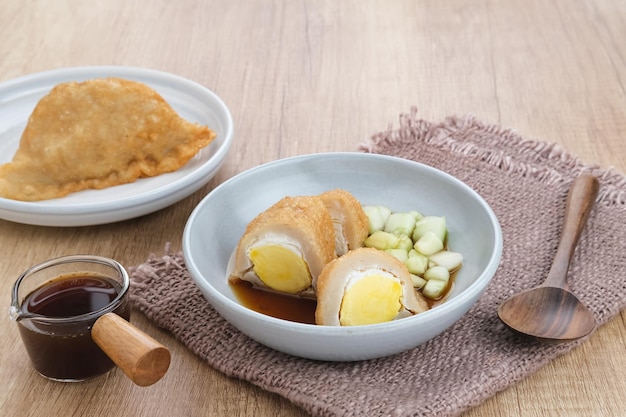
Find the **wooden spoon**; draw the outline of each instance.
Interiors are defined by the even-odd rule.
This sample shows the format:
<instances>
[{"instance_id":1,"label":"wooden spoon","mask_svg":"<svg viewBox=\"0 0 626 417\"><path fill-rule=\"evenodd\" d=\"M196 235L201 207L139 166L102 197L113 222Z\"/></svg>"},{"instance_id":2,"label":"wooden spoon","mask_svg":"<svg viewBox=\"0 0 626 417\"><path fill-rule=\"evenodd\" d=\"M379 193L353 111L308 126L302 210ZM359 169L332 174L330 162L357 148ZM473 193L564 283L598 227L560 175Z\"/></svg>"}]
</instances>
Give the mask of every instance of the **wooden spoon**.
<instances>
[{"instance_id":1,"label":"wooden spoon","mask_svg":"<svg viewBox=\"0 0 626 417\"><path fill-rule=\"evenodd\" d=\"M136 384L140 386L148 386L157 382L168 370L171 357L168 349L115 313L107 313L96 320L91 331L92 339L127 376Z\"/></svg>"},{"instance_id":2,"label":"wooden spoon","mask_svg":"<svg viewBox=\"0 0 626 417\"><path fill-rule=\"evenodd\" d=\"M567 282L567 275L571 259L598 192L599 182L594 176L583 174L574 181L568 193L562 234L555 258L545 282L537 287L514 296L505 301L499 308L498 315L503 322L515 331L549 341L559 342L574 340L585 336L592 332L596 325L593 315L577 297L570 292Z\"/></svg>"}]
</instances>

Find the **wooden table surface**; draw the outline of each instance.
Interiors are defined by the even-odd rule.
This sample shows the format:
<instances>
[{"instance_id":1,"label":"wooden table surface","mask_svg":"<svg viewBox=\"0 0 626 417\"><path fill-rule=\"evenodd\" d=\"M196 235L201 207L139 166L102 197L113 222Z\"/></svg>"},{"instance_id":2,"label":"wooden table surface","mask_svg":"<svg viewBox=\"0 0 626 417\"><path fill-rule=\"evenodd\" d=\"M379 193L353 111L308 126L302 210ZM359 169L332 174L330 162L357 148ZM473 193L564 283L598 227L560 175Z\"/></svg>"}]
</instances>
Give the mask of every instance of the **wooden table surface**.
<instances>
[{"instance_id":1,"label":"wooden table surface","mask_svg":"<svg viewBox=\"0 0 626 417\"><path fill-rule=\"evenodd\" d=\"M113 0L3 0L0 12L0 82L43 70L84 65L140 66L166 71L194 80L215 91L230 106L235 123L235 141L224 166L213 181L193 195L156 213L114 224L74 228L37 227L0 220L0 300L8 308L11 284L23 269L51 257L86 252L112 257L129 267L143 262L150 253L161 254L167 241L179 251L183 227L194 206L220 182L258 164L295 155L325 151L354 151L358 144L397 121L397 115L416 105L422 118L437 122L450 115L474 114L479 120L513 128L527 138L560 143L584 161L626 172L626 2L606 0L415 1L377 1ZM14 323L4 314L0 319L0 409L3 415L22 416L305 416L304 412L287 401L244 382L225 377L191 354L184 346L136 312L133 322L168 346L174 355L169 373L153 387L137 388L119 370L82 384L51 383L33 372ZM467 412L464 417L525 416L624 416L626 412L626 313L622 312L580 347L548 364L539 372Z\"/></svg>"}]
</instances>

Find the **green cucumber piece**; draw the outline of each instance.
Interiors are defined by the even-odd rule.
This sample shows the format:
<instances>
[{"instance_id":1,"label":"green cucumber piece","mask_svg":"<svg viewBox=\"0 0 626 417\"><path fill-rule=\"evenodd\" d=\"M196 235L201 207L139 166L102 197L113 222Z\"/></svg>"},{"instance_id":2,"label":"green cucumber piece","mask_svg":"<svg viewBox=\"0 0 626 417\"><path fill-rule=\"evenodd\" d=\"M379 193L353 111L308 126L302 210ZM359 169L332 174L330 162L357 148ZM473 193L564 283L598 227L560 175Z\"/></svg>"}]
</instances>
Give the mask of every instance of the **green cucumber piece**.
<instances>
[{"instance_id":1,"label":"green cucumber piece","mask_svg":"<svg viewBox=\"0 0 626 417\"><path fill-rule=\"evenodd\" d=\"M446 221L445 217L441 216L426 216L421 219L417 221L413 230L412 237L413 241L417 242L426 232L432 232L436 234L442 242L446 242L445 241L447 234L447 228Z\"/></svg>"}]
</instances>

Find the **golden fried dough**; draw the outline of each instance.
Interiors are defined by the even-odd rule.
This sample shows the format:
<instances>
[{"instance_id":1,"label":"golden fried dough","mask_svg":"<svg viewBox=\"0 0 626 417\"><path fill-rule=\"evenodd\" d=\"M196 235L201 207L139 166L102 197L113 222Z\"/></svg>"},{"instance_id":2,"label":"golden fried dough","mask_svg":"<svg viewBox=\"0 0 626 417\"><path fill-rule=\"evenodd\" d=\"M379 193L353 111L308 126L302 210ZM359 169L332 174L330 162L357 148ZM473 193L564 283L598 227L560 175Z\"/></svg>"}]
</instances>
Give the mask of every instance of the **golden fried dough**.
<instances>
[{"instance_id":1,"label":"golden fried dough","mask_svg":"<svg viewBox=\"0 0 626 417\"><path fill-rule=\"evenodd\" d=\"M428 305L424 297L414 289L409 271L403 263L391 254L372 248L357 248L328 263L320 273L317 283L317 304L315 316L317 325L347 326L380 323L417 314L428 310Z\"/></svg>"},{"instance_id":2,"label":"golden fried dough","mask_svg":"<svg viewBox=\"0 0 626 417\"><path fill-rule=\"evenodd\" d=\"M335 230L336 250L338 256L341 256L350 250L353 250L363 246L369 232L369 220L360 203L350 192L342 189L335 189L319 194L319 196L327 207L332 218Z\"/></svg>"},{"instance_id":3,"label":"golden fried dough","mask_svg":"<svg viewBox=\"0 0 626 417\"><path fill-rule=\"evenodd\" d=\"M99 189L132 182L141 177L149 177L176 170L183 166L201 149L209 144L217 135L207 127L188 122L179 116L157 92L142 83L115 78L104 78L85 81L59 84L39 101L30 117L12 161L0 166L0 196L16 200L33 201L62 197L70 193L87 189Z\"/></svg>"},{"instance_id":4,"label":"golden fried dough","mask_svg":"<svg viewBox=\"0 0 626 417\"><path fill-rule=\"evenodd\" d=\"M298 196L296 197L285 197L263 212L250 222L240 240L236 250L233 278L247 281L260 288L295 295L314 297L317 277L326 264L336 257L332 218L321 199L315 196Z\"/></svg>"}]
</instances>

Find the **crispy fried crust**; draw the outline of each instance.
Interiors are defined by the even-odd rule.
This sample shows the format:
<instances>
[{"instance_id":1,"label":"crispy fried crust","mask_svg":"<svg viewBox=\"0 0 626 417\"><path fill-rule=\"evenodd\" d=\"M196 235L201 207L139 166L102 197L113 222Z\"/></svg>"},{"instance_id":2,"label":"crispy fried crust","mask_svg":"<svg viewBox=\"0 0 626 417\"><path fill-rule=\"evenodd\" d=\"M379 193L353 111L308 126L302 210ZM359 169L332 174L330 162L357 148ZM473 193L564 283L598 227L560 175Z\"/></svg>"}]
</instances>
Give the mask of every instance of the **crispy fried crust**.
<instances>
[{"instance_id":1,"label":"crispy fried crust","mask_svg":"<svg viewBox=\"0 0 626 417\"><path fill-rule=\"evenodd\" d=\"M345 190L341 189L334 189L320 194L319 196L327 207L335 224L336 246L337 255L340 256L350 250L356 249L363 246L369 232L369 225L368 218L359 201L352 194Z\"/></svg>"},{"instance_id":2,"label":"crispy fried crust","mask_svg":"<svg viewBox=\"0 0 626 417\"><path fill-rule=\"evenodd\" d=\"M339 325L339 313L348 275L353 271L362 271L372 268L377 268L385 271L400 279L403 289L403 306L405 311L400 312L399 317L406 315L417 314L427 310L428 305L422 295L413 288L410 274L405 265L392 255L374 248L359 248L349 252L327 264L320 274L317 283L317 306L315 316L316 324L323 325Z\"/></svg>"},{"instance_id":3,"label":"crispy fried crust","mask_svg":"<svg viewBox=\"0 0 626 417\"><path fill-rule=\"evenodd\" d=\"M258 284L255 279L251 281L250 273L252 266L247 254L248 249L258 240L272 236L278 236L285 237L298 242L303 252L304 257L312 276L314 288L318 277L323 267L335 257L335 246L332 220L325 206L319 198L314 196L299 196L297 197L285 197L260 214L249 223L237 247L235 261L234 276Z\"/></svg>"},{"instance_id":4,"label":"crispy fried crust","mask_svg":"<svg viewBox=\"0 0 626 417\"><path fill-rule=\"evenodd\" d=\"M176 170L184 165L201 149L209 144L217 135L207 127L188 122L179 116L157 92L142 83L115 78L105 78L59 84L38 102L21 137L19 148L11 162L0 166L0 196L18 200L31 201L62 197L70 193L90 188L99 189L131 182L142 177L149 177Z\"/></svg>"}]
</instances>

